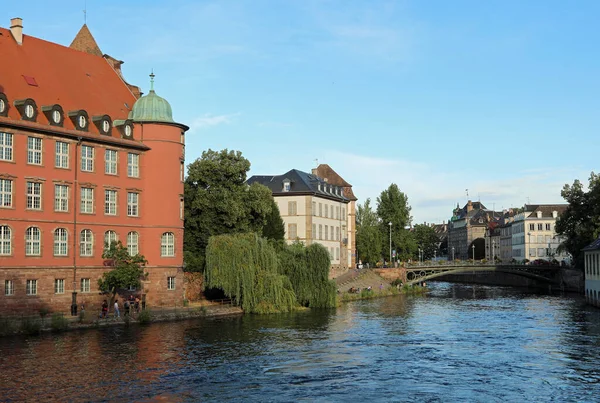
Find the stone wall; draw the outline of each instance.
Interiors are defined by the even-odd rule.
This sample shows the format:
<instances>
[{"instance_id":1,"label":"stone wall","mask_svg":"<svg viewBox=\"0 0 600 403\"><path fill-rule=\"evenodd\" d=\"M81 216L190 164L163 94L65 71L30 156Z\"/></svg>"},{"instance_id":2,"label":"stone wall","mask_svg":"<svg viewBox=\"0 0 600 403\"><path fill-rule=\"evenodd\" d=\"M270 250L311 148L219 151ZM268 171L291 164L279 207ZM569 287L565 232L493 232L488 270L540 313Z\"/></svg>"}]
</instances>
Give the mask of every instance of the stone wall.
<instances>
[{"instance_id":1,"label":"stone wall","mask_svg":"<svg viewBox=\"0 0 600 403\"><path fill-rule=\"evenodd\" d=\"M109 299L111 295L103 294L99 291L98 282L106 268L102 267L88 268L79 268L75 275L75 284L73 284L73 268L18 268L2 267L0 271L0 316L9 316L35 314L41 310L70 314L74 286L77 293L77 303L79 308L83 303L87 310L100 310L103 299ZM151 306L179 306L183 305L184 283L184 277L181 268L163 267L144 268L148 275L146 281L142 282L143 292L146 296L146 305ZM33 295L26 295L26 280L37 280L37 293ZM132 291L120 290L116 296L120 299L127 298L130 294L141 297L142 290ZM5 295L5 280L12 280L14 284L14 295ZM62 293L55 293L55 279L64 279L64 289ZM90 292L81 292L81 278L90 279ZM167 277L176 277L174 290L167 290Z\"/></svg>"}]
</instances>

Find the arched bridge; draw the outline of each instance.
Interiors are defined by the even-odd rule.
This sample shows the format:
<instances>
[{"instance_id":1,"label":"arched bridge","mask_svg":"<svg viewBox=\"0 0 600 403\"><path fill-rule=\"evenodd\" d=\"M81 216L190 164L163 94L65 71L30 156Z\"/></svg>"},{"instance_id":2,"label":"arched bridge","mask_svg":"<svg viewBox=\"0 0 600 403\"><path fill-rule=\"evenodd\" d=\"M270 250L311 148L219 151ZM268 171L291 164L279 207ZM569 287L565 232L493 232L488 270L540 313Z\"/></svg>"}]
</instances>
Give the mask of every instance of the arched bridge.
<instances>
[{"instance_id":1,"label":"arched bridge","mask_svg":"<svg viewBox=\"0 0 600 403\"><path fill-rule=\"evenodd\" d=\"M532 279L544 283L553 284L560 284L560 266L554 266L516 265L493 265L477 264L473 265L465 264L445 265L413 266L391 269L381 269L377 270L383 275L387 272L392 271L396 273L398 278L402 279L403 283L409 285L415 284L448 275L455 274L489 272L496 272L516 275Z\"/></svg>"}]
</instances>

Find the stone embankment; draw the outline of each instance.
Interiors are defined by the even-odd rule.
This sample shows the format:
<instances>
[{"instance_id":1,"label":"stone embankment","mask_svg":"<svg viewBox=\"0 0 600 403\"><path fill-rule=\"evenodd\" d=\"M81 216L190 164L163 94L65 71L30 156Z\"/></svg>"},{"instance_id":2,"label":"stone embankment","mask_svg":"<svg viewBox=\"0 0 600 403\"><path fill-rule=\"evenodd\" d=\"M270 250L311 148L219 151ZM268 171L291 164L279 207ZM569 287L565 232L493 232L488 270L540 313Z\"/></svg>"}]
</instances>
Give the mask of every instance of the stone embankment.
<instances>
[{"instance_id":1,"label":"stone embankment","mask_svg":"<svg viewBox=\"0 0 600 403\"><path fill-rule=\"evenodd\" d=\"M212 304L205 301L202 303L192 304L186 307L179 307L171 308L167 307L155 308L149 308L137 314L133 313L126 317L122 309L120 318L115 318L111 311L107 318L99 318L96 312L89 312L77 317L65 316L61 314L48 315L48 317L30 316L0 318L0 336L7 336L19 334L26 334L31 335L51 331L62 331L127 325L192 319L234 315L244 314L241 308L228 304Z\"/></svg>"}]
</instances>

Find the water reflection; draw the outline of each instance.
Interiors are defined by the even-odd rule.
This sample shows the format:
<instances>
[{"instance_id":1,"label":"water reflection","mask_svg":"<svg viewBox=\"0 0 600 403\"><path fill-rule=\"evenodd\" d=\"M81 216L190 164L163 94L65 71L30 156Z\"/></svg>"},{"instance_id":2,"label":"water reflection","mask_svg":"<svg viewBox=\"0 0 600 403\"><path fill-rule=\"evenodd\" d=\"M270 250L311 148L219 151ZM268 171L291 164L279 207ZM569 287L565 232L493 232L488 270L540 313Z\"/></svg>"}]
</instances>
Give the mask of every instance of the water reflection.
<instances>
[{"instance_id":1,"label":"water reflection","mask_svg":"<svg viewBox=\"0 0 600 403\"><path fill-rule=\"evenodd\" d=\"M144 402L250 400L290 401L305 400L345 401L351 399L410 401L571 401L594 401L599 391L600 372L596 364L600 356L600 310L584 307L581 299L568 296L539 295L508 288L434 283L428 295L411 297L401 296L349 303L335 310L309 311L286 315L236 317L155 324L145 327L114 328L28 338L11 338L0 340L0 401L140 401Z\"/></svg>"}]
</instances>

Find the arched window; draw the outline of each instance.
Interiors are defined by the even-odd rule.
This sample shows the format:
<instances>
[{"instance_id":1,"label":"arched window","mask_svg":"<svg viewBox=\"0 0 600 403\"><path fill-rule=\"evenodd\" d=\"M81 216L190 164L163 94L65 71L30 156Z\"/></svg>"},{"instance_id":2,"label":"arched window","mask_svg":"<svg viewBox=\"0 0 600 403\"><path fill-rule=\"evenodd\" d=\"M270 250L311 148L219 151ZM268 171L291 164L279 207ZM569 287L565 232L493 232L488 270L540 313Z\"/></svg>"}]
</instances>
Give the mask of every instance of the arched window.
<instances>
[{"instance_id":1,"label":"arched window","mask_svg":"<svg viewBox=\"0 0 600 403\"><path fill-rule=\"evenodd\" d=\"M26 242L25 249L26 255L31 256L39 256L41 253L41 235L39 227L29 227L26 231Z\"/></svg>"},{"instance_id":2,"label":"arched window","mask_svg":"<svg viewBox=\"0 0 600 403\"><path fill-rule=\"evenodd\" d=\"M118 238L117 234L115 231L109 230L105 232L104 237L104 248L105 250L109 249L113 242L117 244Z\"/></svg>"},{"instance_id":3,"label":"arched window","mask_svg":"<svg viewBox=\"0 0 600 403\"><path fill-rule=\"evenodd\" d=\"M88 229L83 229L80 234L80 256L93 256L93 235L92 231Z\"/></svg>"},{"instance_id":4,"label":"arched window","mask_svg":"<svg viewBox=\"0 0 600 403\"><path fill-rule=\"evenodd\" d=\"M175 255L174 246L174 234L170 232L167 232L162 234L161 241L161 256L164 257L171 257Z\"/></svg>"},{"instance_id":5,"label":"arched window","mask_svg":"<svg viewBox=\"0 0 600 403\"><path fill-rule=\"evenodd\" d=\"M0 255L6 256L11 254L11 231L10 227L6 226L0 226Z\"/></svg>"},{"instance_id":6,"label":"arched window","mask_svg":"<svg viewBox=\"0 0 600 403\"><path fill-rule=\"evenodd\" d=\"M54 256L67 256L68 252L68 234L66 228L57 228L54 232Z\"/></svg>"},{"instance_id":7,"label":"arched window","mask_svg":"<svg viewBox=\"0 0 600 403\"><path fill-rule=\"evenodd\" d=\"M138 246L139 237L138 233L133 231L128 233L127 238L127 248L130 255L130 256L134 256L138 254L139 252L139 244Z\"/></svg>"}]
</instances>

